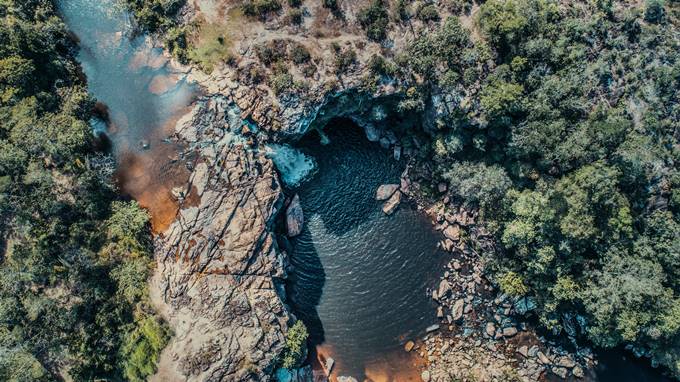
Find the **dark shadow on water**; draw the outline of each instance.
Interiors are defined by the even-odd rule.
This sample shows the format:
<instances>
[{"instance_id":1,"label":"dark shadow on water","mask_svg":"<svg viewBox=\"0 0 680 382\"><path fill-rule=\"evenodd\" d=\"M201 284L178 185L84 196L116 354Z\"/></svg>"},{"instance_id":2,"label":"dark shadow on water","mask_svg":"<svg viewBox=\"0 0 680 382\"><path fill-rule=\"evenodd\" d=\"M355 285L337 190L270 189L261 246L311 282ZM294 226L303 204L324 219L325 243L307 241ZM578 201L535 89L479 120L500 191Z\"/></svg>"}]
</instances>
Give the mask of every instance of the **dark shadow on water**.
<instances>
[{"instance_id":1,"label":"dark shadow on water","mask_svg":"<svg viewBox=\"0 0 680 382\"><path fill-rule=\"evenodd\" d=\"M303 241L310 244L306 247L305 256L291 256L290 261L295 270L287 279L287 285L288 297L295 313L297 317L303 321L310 332L309 345L313 347L324 342L324 335L323 326L316 309L320 302L325 281L326 275L318 254L313 245L309 228L306 224L296 241ZM289 253L293 253L293 248L291 244L287 243Z\"/></svg>"}]
</instances>

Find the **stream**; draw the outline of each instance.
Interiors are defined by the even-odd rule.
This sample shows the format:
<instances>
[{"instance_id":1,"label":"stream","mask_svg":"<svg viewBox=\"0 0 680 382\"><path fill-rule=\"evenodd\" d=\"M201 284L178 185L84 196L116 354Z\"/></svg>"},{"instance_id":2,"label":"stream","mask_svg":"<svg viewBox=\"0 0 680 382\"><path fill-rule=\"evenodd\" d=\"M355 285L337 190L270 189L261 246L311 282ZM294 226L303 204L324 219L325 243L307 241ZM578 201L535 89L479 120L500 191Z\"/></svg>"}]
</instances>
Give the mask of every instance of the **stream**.
<instances>
[{"instance_id":1,"label":"stream","mask_svg":"<svg viewBox=\"0 0 680 382\"><path fill-rule=\"evenodd\" d=\"M316 162L316 174L289 190L300 194L306 221L303 233L290 242L291 261L295 268L288 285L289 296L296 314L308 325L313 359L335 358L335 373L378 381L419 381L418 359L403 351L404 342L422 337L427 326L437 322L434 304L425 291L436 284L447 258L436 246L439 238L426 216L404 202L391 217L384 215L373 196L380 183L397 183L404 164L391 159L387 151L366 140L361 130L349 122L338 120L328 130L331 143L323 147L314 136L305 137L297 146L305 156L296 151L289 166L294 168L298 162L309 168ZM186 184L188 173L180 158L181 148L168 139L178 118L187 112L200 90L188 82L182 68L174 68L160 49L144 36L134 36L130 17L116 0L56 0L60 13L80 45L78 56L91 94L99 101L99 118L92 121L92 130L108 139L117 164L114 177L121 191L137 200L150 211L154 232L161 232L174 218L178 207L170 194L173 187ZM620 352L604 353L599 367L592 372L591 381L667 381L658 372ZM287 167L279 158L278 168Z\"/></svg>"}]
</instances>

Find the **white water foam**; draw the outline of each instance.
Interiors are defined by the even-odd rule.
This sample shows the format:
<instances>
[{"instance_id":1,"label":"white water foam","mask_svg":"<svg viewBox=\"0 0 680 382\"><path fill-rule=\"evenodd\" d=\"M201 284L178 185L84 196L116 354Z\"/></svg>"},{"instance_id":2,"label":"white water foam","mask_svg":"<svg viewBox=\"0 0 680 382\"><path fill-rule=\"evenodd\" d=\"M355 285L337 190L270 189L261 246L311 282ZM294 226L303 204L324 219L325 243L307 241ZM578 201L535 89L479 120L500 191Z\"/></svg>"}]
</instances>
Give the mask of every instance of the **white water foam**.
<instances>
[{"instance_id":1,"label":"white water foam","mask_svg":"<svg viewBox=\"0 0 680 382\"><path fill-rule=\"evenodd\" d=\"M311 157L306 155L301 151L288 145L282 144L270 144L265 146L266 156L272 160L280 173L283 181L287 186L292 187L298 186L305 180L310 178L314 173L317 168L315 160Z\"/></svg>"}]
</instances>

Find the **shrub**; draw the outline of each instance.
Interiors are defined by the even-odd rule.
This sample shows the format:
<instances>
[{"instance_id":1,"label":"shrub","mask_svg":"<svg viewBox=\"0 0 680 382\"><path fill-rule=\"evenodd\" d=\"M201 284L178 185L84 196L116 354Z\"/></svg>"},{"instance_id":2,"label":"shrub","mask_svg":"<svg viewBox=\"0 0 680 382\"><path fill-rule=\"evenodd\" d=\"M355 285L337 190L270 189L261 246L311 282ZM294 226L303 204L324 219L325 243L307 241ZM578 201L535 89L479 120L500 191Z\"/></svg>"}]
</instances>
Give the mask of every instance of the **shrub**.
<instances>
[{"instance_id":1,"label":"shrub","mask_svg":"<svg viewBox=\"0 0 680 382\"><path fill-rule=\"evenodd\" d=\"M156 372L156 364L162 350L170 339L170 332L166 325L158 320L154 317L147 317L137 322L135 329L125 335L121 349L121 355L124 373L127 379L134 382L140 381L145 381L148 376Z\"/></svg>"},{"instance_id":2,"label":"shrub","mask_svg":"<svg viewBox=\"0 0 680 382\"><path fill-rule=\"evenodd\" d=\"M297 321L290 329L287 334L286 343L283 355L282 366L287 369L291 369L300 365L306 355L306 348L308 336L308 332L306 327L302 321Z\"/></svg>"},{"instance_id":3,"label":"shrub","mask_svg":"<svg viewBox=\"0 0 680 382\"><path fill-rule=\"evenodd\" d=\"M291 7L296 8L301 6L303 1L301 0L288 0L288 5Z\"/></svg>"},{"instance_id":4,"label":"shrub","mask_svg":"<svg viewBox=\"0 0 680 382\"><path fill-rule=\"evenodd\" d=\"M265 19L270 13L279 11L282 8L280 2L277 0L251 0L242 4L241 8L243 12L246 16L254 17L258 17L261 19Z\"/></svg>"},{"instance_id":5,"label":"shrub","mask_svg":"<svg viewBox=\"0 0 680 382\"><path fill-rule=\"evenodd\" d=\"M335 11L339 10L339 6L337 0L323 0L322 2L322 6L331 10L331 11Z\"/></svg>"},{"instance_id":6,"label":"shrub","mask_svg":"<svg viewBox=\"0 0 680 382\"><path fill-rule=\"evenodd\" d=\"M306 63L310 61L311 57L310 53L304 45L300 44L293 44L290 53L290 57L293 62L298 65Z\"/></svg>"},{"instance_id":7,"label":"shrub","mask_svg":"<svg viewBox=\"0 0 680 382\"><path fill-rule=\"evenodd\" d=\"M647 0L645 4L645 12L644 16L645 20L651 23L659 23L663 21L665 17L664 0Z\"/></svg>"},{"instance_id":8,"label":"shrub","mask_svg":"<svg viewBox=\"0 0 680 382\"><path fill-rule=\"evenodd\" d=\"M295 8L290 10L286 16L289 22L289 23L297 25L301 24L303 21L303 11L299 9Z\"/></svg>"},{"instance_id":9,"label":"shrub","mask_svg":"<svg viewBox=\"0 0 680 382\"><path fill-rule=\"evenodd\" d=\"M357 16L357 18L360 24L365 30L369 39L376 41L383 41L387 36L387 30L389 23L389 19L388 14L381 0L373 0L369 6L360 10Z\"/></svg>"},{"instance_id":10,"label":"shrub","mask_svg":"<svg viewBox=\"0 0 680 382\"><path fill-rule=\"evenodd\" d=\"M285 94L293 90L294 84L292 75L286 72L282 72L274 75L270 80L269 84L272 89L277 96L280 95Z\"/></svg>"},{"instance_id":11,"label":"shrub","mask_svg":"<svg viewBox=\"0 0 680 382\"><path fill-rule=\"evenodd\" d=\"M344 50L340 49L336 49L335 52L336 52L334 62L335 70L336 74L341 74L346 72L351 66L355 64L356 60L356 52L352 48L348 48Z\"/></svg>"},{"instance_id":12,"label":"shrub","mask_svg":"<svg viewBox=\"0 0 680 382\"><path fill-rule=\"evenodd\" d=\"M501 290L505 293L511 296L522 296L528 293L529 289L527 287L524 283L523 279L516 272L508 271L498 279Z\"/></svg>"},{"instance_id":13,"label":"shrub","mask_svg":"<svg viewBox=\"0 0 680 382\"><path fill-rule=\"evenodd\" d=\"M438 21L440 17L436 7L432 4L428 4L428 5L423 6L419 11L417 15L418 19L425 22L436 21Z\"/></svg>"},{"instance_id":14,"label":"shrub","mask_svg":"<svg viewBox=\"0 0 680 382\"><path fill-rule=\"evenodd\" d=\"M258 58L264 65L269 66L282 61L287 58L287 43L283 40L273 40L265 43L259 44L255 46L255 52Z\"/></svg>"}]
</instances>

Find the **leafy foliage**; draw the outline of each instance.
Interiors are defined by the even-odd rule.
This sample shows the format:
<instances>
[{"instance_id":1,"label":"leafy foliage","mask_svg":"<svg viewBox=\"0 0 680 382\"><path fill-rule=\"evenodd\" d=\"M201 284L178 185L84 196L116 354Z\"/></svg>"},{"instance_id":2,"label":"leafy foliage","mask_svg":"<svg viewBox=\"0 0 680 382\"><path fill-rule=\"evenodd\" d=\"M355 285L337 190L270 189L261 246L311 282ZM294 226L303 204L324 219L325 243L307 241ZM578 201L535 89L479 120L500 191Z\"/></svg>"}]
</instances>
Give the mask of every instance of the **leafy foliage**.
<instances>
[{"instance_id":1,"label":"leafy foliage","mask_svg":"<svg viewBox=\"0 0 680 382\"><path fill-rule=\"evenodd\" d=\"M282 361L282 365L284 368L291 369L299 366L304 359L307 353L306 347L307 345L308 332L306 327L302 321L298 319L288 331L286 339L286 345L283 354Z\"/></svg>"},{"instance_id":2,"label":"leafy foliage","mask_svg":"<svg viewBox=\"0 0 680 382\"><path fill-rule=\"evenodd\" d=\"M50 1L0 1L0 117L0 266L0 379L10 381L44 381L62 379L57 373L68 373L73 380L88 381L100 378L119 378L129 355L120 352L125 338L154 315L147 302L146 282L151 267L148 216L136 203L118 201L106 177L96 172L91 164L96 155L88 122L95 103L87 94L72 54L75 50L63 24L56 16ZM143 356L153 360L159 350L156 346Z\"/></svg>"}]
</instances>

